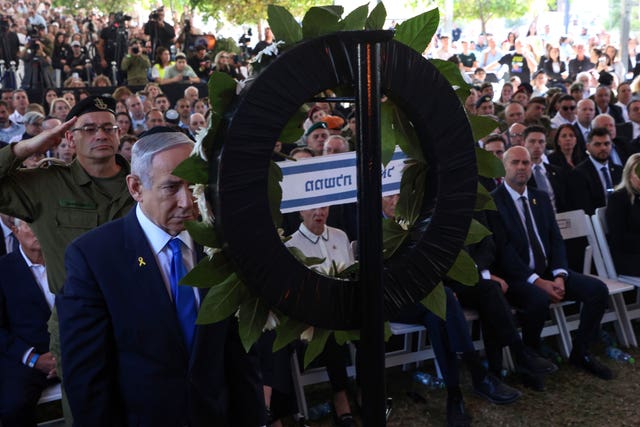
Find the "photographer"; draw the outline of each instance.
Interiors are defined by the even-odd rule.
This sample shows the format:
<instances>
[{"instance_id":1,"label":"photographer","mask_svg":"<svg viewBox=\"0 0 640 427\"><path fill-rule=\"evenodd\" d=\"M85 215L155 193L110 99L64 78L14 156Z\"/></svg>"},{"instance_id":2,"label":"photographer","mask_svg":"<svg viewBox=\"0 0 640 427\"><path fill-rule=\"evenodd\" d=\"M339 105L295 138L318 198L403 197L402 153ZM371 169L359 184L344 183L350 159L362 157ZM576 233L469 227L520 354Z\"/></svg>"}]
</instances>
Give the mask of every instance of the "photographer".
<instances>
[{"instance_id":1,"label":"photographer","mask_svg":"<svg viewBox=\"0 0 640 427\"><path fill-rule=\"evenodd\" d=\"M163 6L151 12L149 17L149 21L144 24L144 34L150 36L152 42L153 50L154 51L161 46L169 49L172 44L176 36L174 28L168 23L164 21L165 12Z\"/></svg>"},{"instance_id":2,"label":"photographer","mask_svg":"<svg viewBox=\"0 0 640 427\"><path fill-rule=\"evenodd\" d=\"M136 86L148 84L147 73L151 65L149 58L144 54L142 52L142 46L140 40L135 39L130 42L128 54L126 55L121 64L121 70L127 74L127 84L131 86Z\"/></svg>"},{"instance_id":3,"label":"photographer","mask_svg":"<svg viewBox=\"0 0 640 427\"><path fill-rule=\"evenodd\" d=\"M110 72L110 64L115 61L118 65L127 51L128 35L126 25L126 21L131 20L131 17L120 12L115 13L110 13L108 25L101 30L96 48L98 53L100 73L107 74Z\"/></svg>"},{"instance_id":4,"label":"photographer","mask_svg":"<svg viewBox=\"0 0 640 427\"><path fill-rule=\"evenodd\" d=\"M203 82L207 82L212 71L212 64L207 54L206 46L201 44L196 46L195 52L188 61L188 65L194 70L196 74Z\"/></svg>"},{"instance_id":5,"label":"photographer","mask_svg":"<svg viewBox=\"0 0 640 427\"><path fill-rule=\"evenodd\" d=\"M51 67L52 61L51 57L53 49L52 42L46 37L44 26L37 25L30 27L27 48L23 58L25 65L25 74L21 85L25 89L30 89L40 87L48 88L54 86Z\"/></svg>"},{"instance_id":6,"label":"photographer","mask_svg":"<svg viewBox=\"0 0 640 427\"><path fill-rule=\"evenodd\" d=\"M72 52L67 58L67 63L63 67L64 76L64 80L70 77L75 73L82 79L84 80L86 76L86 69L91 67L87 62L88 56L83 50L80 42L76 40L71 43L71 48Z\"/></svg>"},{"instance_id":7,"label":"photographer","mask_svg":"<svg viewBox=\"0 0 640 427\"><path fill-rule=\"evenodd\" d=\"M5 67L9 66L10 61L15 61L17 66L20 43L17 34L11 30L12 20L10 16L0 15L0 59L5 60Z\"/></svg>"}]
</instances>

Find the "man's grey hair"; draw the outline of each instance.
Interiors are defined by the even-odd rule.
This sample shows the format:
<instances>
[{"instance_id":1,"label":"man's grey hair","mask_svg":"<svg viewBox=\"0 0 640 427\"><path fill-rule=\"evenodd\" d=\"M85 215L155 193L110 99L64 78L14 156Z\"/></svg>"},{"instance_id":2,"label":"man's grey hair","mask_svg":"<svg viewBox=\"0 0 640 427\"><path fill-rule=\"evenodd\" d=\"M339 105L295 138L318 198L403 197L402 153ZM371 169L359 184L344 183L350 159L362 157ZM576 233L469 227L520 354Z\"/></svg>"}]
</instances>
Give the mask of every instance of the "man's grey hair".
<instances>
[{"instance_id":1,"label":"man's grey hair","mask_svg":"<svg viewBox=\"0 0 640 427\"><path fill-rule=\"evenodd\" d=\"M131 165L131 173L140 179L144 188L150 189L152 185L151 173L153 158L159 153L180 145L186 145L193 147L194 143L182 132L159 132L142 137L133 145Z\"/></svg>"},{"instance_id":2,"label":"man's grey hair","mask_svg":"<svg viewBox=\"0 0 640 427\"><path fill-rule=\"evenodd\" d=\"M323 151L326 151L326 148L331 140L337 140L341 141L342 145L342 151L340 152L345 152L349 151L349 144L345 138L343 136L339 135L330 135L325 142L323 147Z\"/></svg>"}]
</instances>

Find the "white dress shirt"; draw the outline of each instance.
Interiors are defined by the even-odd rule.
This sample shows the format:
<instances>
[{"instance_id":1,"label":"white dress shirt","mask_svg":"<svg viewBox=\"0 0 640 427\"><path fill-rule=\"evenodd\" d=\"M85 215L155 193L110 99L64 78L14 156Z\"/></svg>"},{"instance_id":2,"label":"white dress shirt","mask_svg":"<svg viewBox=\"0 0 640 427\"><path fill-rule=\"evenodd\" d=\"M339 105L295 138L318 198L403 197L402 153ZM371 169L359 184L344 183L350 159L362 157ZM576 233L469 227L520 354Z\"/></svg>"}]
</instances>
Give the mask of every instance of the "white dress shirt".
<instances>
[{"instance_id":1,"label":"white dress shirt","mask_svg":"<svg viewBox=\"0 0 640 427\"><path fill-rule=\"evenodd\" d=\"M313 234L302 222L298 229L285 244L288 247L296 247L307 257L311 257L324 258L324 262L310 268L324 272L328 272L334 261L338 266L347 267L354 263L354 259L349 240L346 234L342 230L324 225L325 229L321 235Z\"/></svg>"},{"instance_id":2,"label":"white dress shirt","mask_svg":"<svg viewBox=\"0 0 640 427\"><path fill-rule=\"evenodd\" d=\"M170 281L170 271L172 252L167 243L174 237L168 234L149 219L142 210L138 203L136 206L136 215L139 223L146 237L150 247L155 257L164 281L165 287L171 299L173 300L172 295ZM189 271L195 266L195 253L193 239L185 229L175 237L180 239L189 250L182 250L183 261L187 271ZM198 289L193 287L196 298L198 306L200 301Z\"/></svg>"},{"instance_id":3,"label":"white dress shirt","mask_svg":"<svg viewBox=\"0 0 640 427\"><path fill-rule=\"evenodd\" d=\"M20 245L19 249L22 256L40 289L51 311L55 301L55 296L49 289L45 266L41 264L34 264L25 254L21 246ZM23 354L22 361L23 365L28 365L28 357L35 348L31 347Z\"/></svg>"}]
</instances>

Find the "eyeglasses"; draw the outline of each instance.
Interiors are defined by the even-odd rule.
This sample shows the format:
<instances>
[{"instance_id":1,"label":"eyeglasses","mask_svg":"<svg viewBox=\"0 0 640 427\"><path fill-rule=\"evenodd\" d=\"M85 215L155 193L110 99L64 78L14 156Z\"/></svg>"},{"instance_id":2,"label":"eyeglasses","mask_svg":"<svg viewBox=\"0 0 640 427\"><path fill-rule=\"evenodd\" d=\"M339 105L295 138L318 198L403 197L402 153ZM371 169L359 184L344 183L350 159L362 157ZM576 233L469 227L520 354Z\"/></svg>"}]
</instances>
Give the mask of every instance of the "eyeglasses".
<instances>
[{"instance_id":1,"label":"eyeglasses","mask_svg":"<svg viewBox=\"0 0 640 427\"><path fill-rule=\"evenodd\" d=\"M71 129L72 132L81 131L88 135L94 135L99 131L97 130L101 130L106 134L110 135L116 132L120 128L116 125L106 124L101 126L91 125L86 125L77 128Z\"/></svg>"},{"instance_id":2,"label":"eyeglasses","mask_svg":"<svg viewBox=\"0 0 640 427\"><path fill-rule=\"evenodd\" d=\"M570 106L563 106L560 108L564 111L574 111L576 108L576 106L574 105Z\"/></svg>"},{"instance_id":3,"label":"eyeglasses","mask_svg":"<svg viewBox=\"0 0 640 427\"><path fill-rule=\"evenodd\" d=\"M519 137L524 137L524 134L522 133L511 133L508 135L512 138Z\"/></svg>"}]
</instances>

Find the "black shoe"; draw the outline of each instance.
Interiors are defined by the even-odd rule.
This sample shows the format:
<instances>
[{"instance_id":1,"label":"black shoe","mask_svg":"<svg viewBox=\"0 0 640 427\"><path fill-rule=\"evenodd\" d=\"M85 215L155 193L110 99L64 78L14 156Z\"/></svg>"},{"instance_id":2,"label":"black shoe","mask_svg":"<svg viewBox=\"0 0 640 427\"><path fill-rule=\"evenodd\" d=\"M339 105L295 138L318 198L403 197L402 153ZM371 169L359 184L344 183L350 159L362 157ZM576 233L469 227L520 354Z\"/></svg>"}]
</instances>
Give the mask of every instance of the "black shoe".
<instances>
[{"instance_id":1,"label":"black shoe","mask_svg":"<svg viewBox=\"0 0 640 427\"><path fill-rule=\"evenodd\" d=\"M491 374L487 374L482 382L478 384L474 384L474 390L476 394L496 404L508 404L514 402L521 396L521 392L507 385Z\"/></svg>"},{"instance_id":2,"label":"black shoe","mask_svg":"<svg viewBox=\"0 0 640 427\"><path fill-rule=\"evenodd\" d=\"M569 359L570 363L600 378L605 380L609 380L613 379L613 374L611 370L606 366L600 362L593 356L586 352L581 355L576 353L572 352Z\"/></svg>"},{"instance_id":3,"label":"black shoe","mask_svg":"<svg viewBox=\"0 0 640 427\"><path fill-rule=\"evenodd\" d=\"M463 399L460 397L456 397L452 398L447 398L447 427L469 427L471 424L471 418L467 412L466 412Z\"/></svg>"},{"instance_id":4,"label":"black shoe","mask_svg":"<svg viewBox=\"0 0 640 427\"><path fill-rule=\"evenodd\" d=\"M339 427L354 427L356 426L355 421L351 413L346 413L339 416L336 416L336 426Z\"/></svg>"},{"instance_id":5,"label":"black shoe","mask_svg":"<svg viewBox=\"0 0 640 427\"><path fill-rule=\"evenodd\" d=\"M518 363L520 370L533 374L550 374L555 372L559 369L556 365L547 359L542 357L532 350L527 348L525 348L521 357Z\"/></svg>"}]
</instances>

